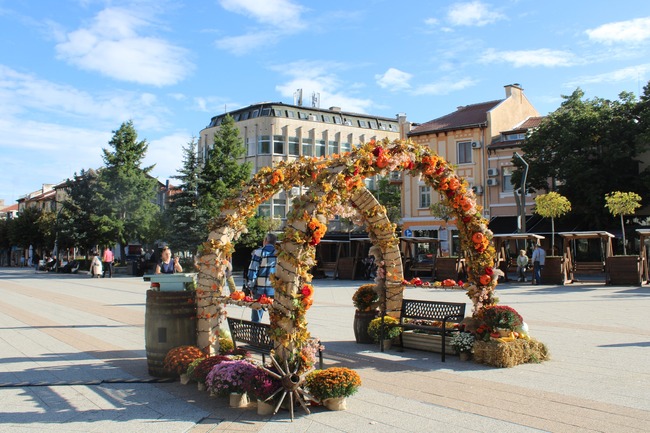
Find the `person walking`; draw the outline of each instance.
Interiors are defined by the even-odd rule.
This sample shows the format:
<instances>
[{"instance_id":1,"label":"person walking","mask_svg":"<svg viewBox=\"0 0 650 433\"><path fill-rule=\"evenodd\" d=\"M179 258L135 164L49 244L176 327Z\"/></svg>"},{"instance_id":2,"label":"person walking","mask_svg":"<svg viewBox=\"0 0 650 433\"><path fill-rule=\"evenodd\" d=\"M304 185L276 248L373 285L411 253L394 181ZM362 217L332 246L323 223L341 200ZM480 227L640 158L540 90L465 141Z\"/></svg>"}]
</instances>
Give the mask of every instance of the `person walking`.
<instances>
[{"instance_id":1,"label":"person walking","mask_svg":"<svg viewBox=\"0 0 650 433\"><path fill-rule=\"evenodd\" d=\"M90 265L90 277L92 278L97 277L95 278L100 278L102 275L102 263L97 252L93 250L93 258Z\"/></svg>"},{"instance_id":2,"label":"person walking","mask_svg":"<svg viewBox=\"0 0 650 433\"><path fill-rule=\"evenodd\" d=\"M546 254L544 250L538 242L532 255L533 267L533 284L537 285L541 284L541 272L544 266L545 262Z\"/></svg>"},{"instance_id":3,"label":"person walking","mask_svg":"<svg viewBox=\"0 0 650 433\"><path fill-rule=\"evenodd\" d=\"M274 297L274 289L272 286L270 276L275 273L277 261L275 246L278 237L272 233L267 233L263 241L263 246L253 251L252 256L247 275L248 284L251 289L253 298L258 298L263 295L272 298ZM251 322L260 322L262 318L264 310L261 309L257 310L253 309L251 315Z\"/></svg>"},{"instance_id":4,"label":"person walking","mask_svg":"<svg viewBox=\"0 0 650 433\"><path fill-rule=\"evenodd\" d=\"M112 278L114 255L110 247L107 247L104 251L102 260L103 262L103 272L102 277L105 278L107 270L109 274L109 278Z\"/></svg>"},{"instance_id":5,"label":"person walking","mask_svg":"<svg viewBox=\"0 0 650 433\"><path fill-rule=\"evenodd\" d=\"M517 273L519 282L526 282L526 277L525 272L529 262L529 258L527 257L526 250L521 250L516 262L517 264Z\"/></svg>"}]
</instances>

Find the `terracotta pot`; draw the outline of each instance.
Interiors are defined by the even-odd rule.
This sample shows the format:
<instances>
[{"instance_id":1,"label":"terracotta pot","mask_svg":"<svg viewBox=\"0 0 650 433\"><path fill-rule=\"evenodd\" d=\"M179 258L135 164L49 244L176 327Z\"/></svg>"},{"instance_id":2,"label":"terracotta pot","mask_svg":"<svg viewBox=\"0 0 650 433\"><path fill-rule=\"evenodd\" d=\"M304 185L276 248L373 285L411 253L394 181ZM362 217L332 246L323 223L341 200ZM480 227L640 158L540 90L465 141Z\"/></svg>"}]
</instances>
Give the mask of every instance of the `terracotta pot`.
<instances>
[{"instance_id":1,"label":"terracotta pot","mask_svg":"<svg viewBox=\"0 0 650 433\"><path fill-rule=\"evenodd\" d=\"M347 401L346 397L338 397L332 398L324 399L322 403L328 409L334 411L339 411L347 409Z\"/></svg>"},{"instance_id":2,"label":"terracotta pot","mask_svg":"<svg viewBox=\"0 0 650 433\"><path fill-rule=\"evenodd\" d=\"M460 352L459 355L461 361L469 361L470 359L470 352Z\"/></svg>"},{"instance_id":3,"label":"terracotta pot","mask_svg":"<svg viewBox=\"0 0 650 433\"><path fill-rule=\"evenodd\" d=\"M368 333L368 327L370 323L373 319L377 317L377 311L360 311L356 310L355 313L353 325L354 333L356 342L360 344L372 344L373 340Z\"/></svg>"}]
</instances>

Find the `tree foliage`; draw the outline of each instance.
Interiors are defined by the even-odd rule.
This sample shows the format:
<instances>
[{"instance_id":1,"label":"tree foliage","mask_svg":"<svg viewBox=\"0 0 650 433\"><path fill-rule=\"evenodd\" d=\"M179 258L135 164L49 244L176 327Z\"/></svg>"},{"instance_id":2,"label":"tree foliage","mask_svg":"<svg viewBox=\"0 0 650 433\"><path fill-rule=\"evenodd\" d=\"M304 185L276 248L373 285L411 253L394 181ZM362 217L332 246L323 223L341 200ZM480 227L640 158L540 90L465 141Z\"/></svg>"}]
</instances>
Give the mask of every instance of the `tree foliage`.
<instances>
[{"instance_id":1,"label":"tree foliage","mask_svg":"<svg viewBox=\"0 0 650 433\"><path fill-rule=\"evenodd\" d=\"M99 202L98 212L102 229L99 240L100 244L107 245L116 240L124 247L131 241L144 239L159 210L155 204L157 180L148 175L154 166L141 167L142 161L146 154L148 147L146 140L137 141L137 133L131 120L122 124L108 143L110 148L103 148L103 159L105 166L99 173L97 196Z\"/></svg>"},{"instance_id":2,"label":"tree foliage","mask_svg":"<svg viewBox=\"0 0 650 433\"><path fill-rule=\"evenodd\" d=\"M625 192L618 191L607 194L605 197L605 206L613 216L620 216L621 227L623 239L623 246L624 254L626 254L625 230L623 216L633 214L637 208L641 207L641 196L633 192Z\"/></svg>"},{"instance_id":3,"label":"tree foliage","mask_svg":"<svg viewBox=\"0 0 650 433\"><path fill-rule=\"evenodd\" d=\"M401 221L401 189L399 185L391 183L389 177L380 177L377 182L377 188L371 191L380 204L386 208L386 213L389 220L397 224Z\"/></svg>"},{"instance_id":4,"label":"tree foliage","mask_svg":"<svg viewBox=\"0 0 650 433\"><path fill-rule=\"evenodd\" d=\"M564 96L564 101L558 109L546 117L539 127L524 142L522 149L529 164L528 184L531 188L541 191L556 191L567 198L572 205L576 217L584 220L593 229L606 227L612 221L603 208L603 196L613 190L626 188L643 195L649 191L650 181L650 170L640 171L639 156L648 149L648 142L638 138L649 131L650 123L640 121L641 105L636 102L633 93L621 93L616 101L597 98L590 100L584 99L583 91L578 89L569 96ZM519 169L513 177L513 184L518 185L521 179L522 163L515 158L514 163Z\"/></svg>"},{"instance_id":5,"label":"tree foliage","mask_svg":"<svg viewBox=\"0 0 650 433\"><path fill-rule=\"evenodd\" d=\"M553 191L546 194L538 195L535 199L535 212L545 218L551 218L552 226L552 252L555 248L555 230L554 219L562 216L571 211L571 204L569 200L556 192Z\"/></svg>"},{"instance_id":6,"label":"tree foliage","mask_svg":"<svg viewBox=\"0 0 650 433\"><path fill-rule=\"evenodd\" d=\"M215 133L213 145L208 152L207 158L204 163L198 188L200 202L202 208L207 210L211 217L218 215L224 200L232 194L238 191L240 186L251 177L251 163L239 163L240 158L246 155L246 149L239 135L239 131L235 125L235 121L230 115L226 115L219 128Z\"/></svg>"},{"instance_id":7,"label":"tree foliage","mask_svg":"<svg viewBox=\"0 0 650 433\"><path fill-rule=\"evenodd\" d=\"M194 139L183 148L183 164L177 175L171 177L180 181L179 185L172 195L168 208L165 212L166 239L174 250L195 252L198 246L208 238L207 224L209 219L208 209L200 206L198 187L201 180L201 168L197 155L197 144Z\"/></svg>"}]
</instances>

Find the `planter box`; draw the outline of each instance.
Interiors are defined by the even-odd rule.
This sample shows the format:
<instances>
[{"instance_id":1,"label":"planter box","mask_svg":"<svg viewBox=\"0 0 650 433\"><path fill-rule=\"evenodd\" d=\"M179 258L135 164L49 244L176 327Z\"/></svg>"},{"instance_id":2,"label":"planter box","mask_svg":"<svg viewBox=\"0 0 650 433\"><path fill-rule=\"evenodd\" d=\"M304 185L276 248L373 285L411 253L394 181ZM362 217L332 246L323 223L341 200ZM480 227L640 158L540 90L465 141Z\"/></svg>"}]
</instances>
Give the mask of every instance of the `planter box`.
<instances>
[{"instance_id":1,"label":"planter box","mask_svg":"<svg viewBox=\"0 0 650 433\"><path fill-rule=\"evenodd\" d=\"M441 353L442 349L442 337L443 336L423 333L418 333L411 331L406 331L402 333L402 340L404 348L409 348L433 352L437 353ZM446 336L446 349L445 353L453 355L455 352L450 343L452 336Z\"/></svg>"},{"instance_id":2,"label":"planter box","mask_svg":"<svg viewBox=\"0 0 650 433\"><path fill-rule=\"evenodd\" d=\"M144 278L147 281L160 284L160 291L181 291L185 290L185 283L196 282L196 273L176 273L174 274L159 274L149 275Z\"/></svg>"},{"instance_id":3,"label":"planter box","mask_svg":"<svg viewBox=\"0 0 650 433\"><path fill-rule=\"evenodd\" d=\"M606 259L607 279L607 284L618 285L641 285L641 261L640 257L635 255L636 256L611 256Z\"/></svg>"}]
</instances>

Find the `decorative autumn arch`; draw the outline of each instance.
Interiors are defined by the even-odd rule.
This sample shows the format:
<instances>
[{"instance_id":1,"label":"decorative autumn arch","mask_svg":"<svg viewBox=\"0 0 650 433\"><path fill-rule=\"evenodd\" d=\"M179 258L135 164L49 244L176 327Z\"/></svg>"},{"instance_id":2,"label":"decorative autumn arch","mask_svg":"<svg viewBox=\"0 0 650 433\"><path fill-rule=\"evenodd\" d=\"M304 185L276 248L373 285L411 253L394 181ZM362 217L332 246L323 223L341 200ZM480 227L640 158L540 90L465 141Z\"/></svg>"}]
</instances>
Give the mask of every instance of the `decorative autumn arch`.
<instances>
[{"instance_id":1,"label":"decorative autumn arch","mask_svg":"<svg viewBox=\"0 0 650 433\"><path fill-rule=\"evenodd\" d=\"M226 202L221 216L211 223L211 233L201 249L197 290L199 346L214 351L218 350L218 326L225 312L221 306L227 303L270 309L271 337L274 342L276 355L296 369L300 368L300 351L310 337L306 327L305 314L312 302L311 269L315 264L315 247L325 233L329 217L336 215L353 217L365 224L379 260L377 289L385 298L386 311L398 311L401 303L403 274L398 239L395 234L395 225L388 220L385 209L365 187L364 179L377 175L385 175L392 171L404 171L421 176L426 183L441 193L444 201L452 210L457 220L462 249L468 261L468 281L465 287L476 312L488 305L496 303L494 292L496 277L492 272L495 251L490 241L492 237L473 193L464 180L459 178L449 164L428 148L409 141L377 142L373 140L344 155L334 155L329 158L301 158L295 161L279 163L277 167L261 169L243 188L239 196ZM233 243L245 229L247 219L254 214L258 206L278 192L300 185L308 188L308 192L296 198L288 215L283 239L278 248L278 262L273 282L276 294L272 306L236 300L222 294L225 279L223 261L228 259L233 250Z\"/></svg>"}]
</instances>

